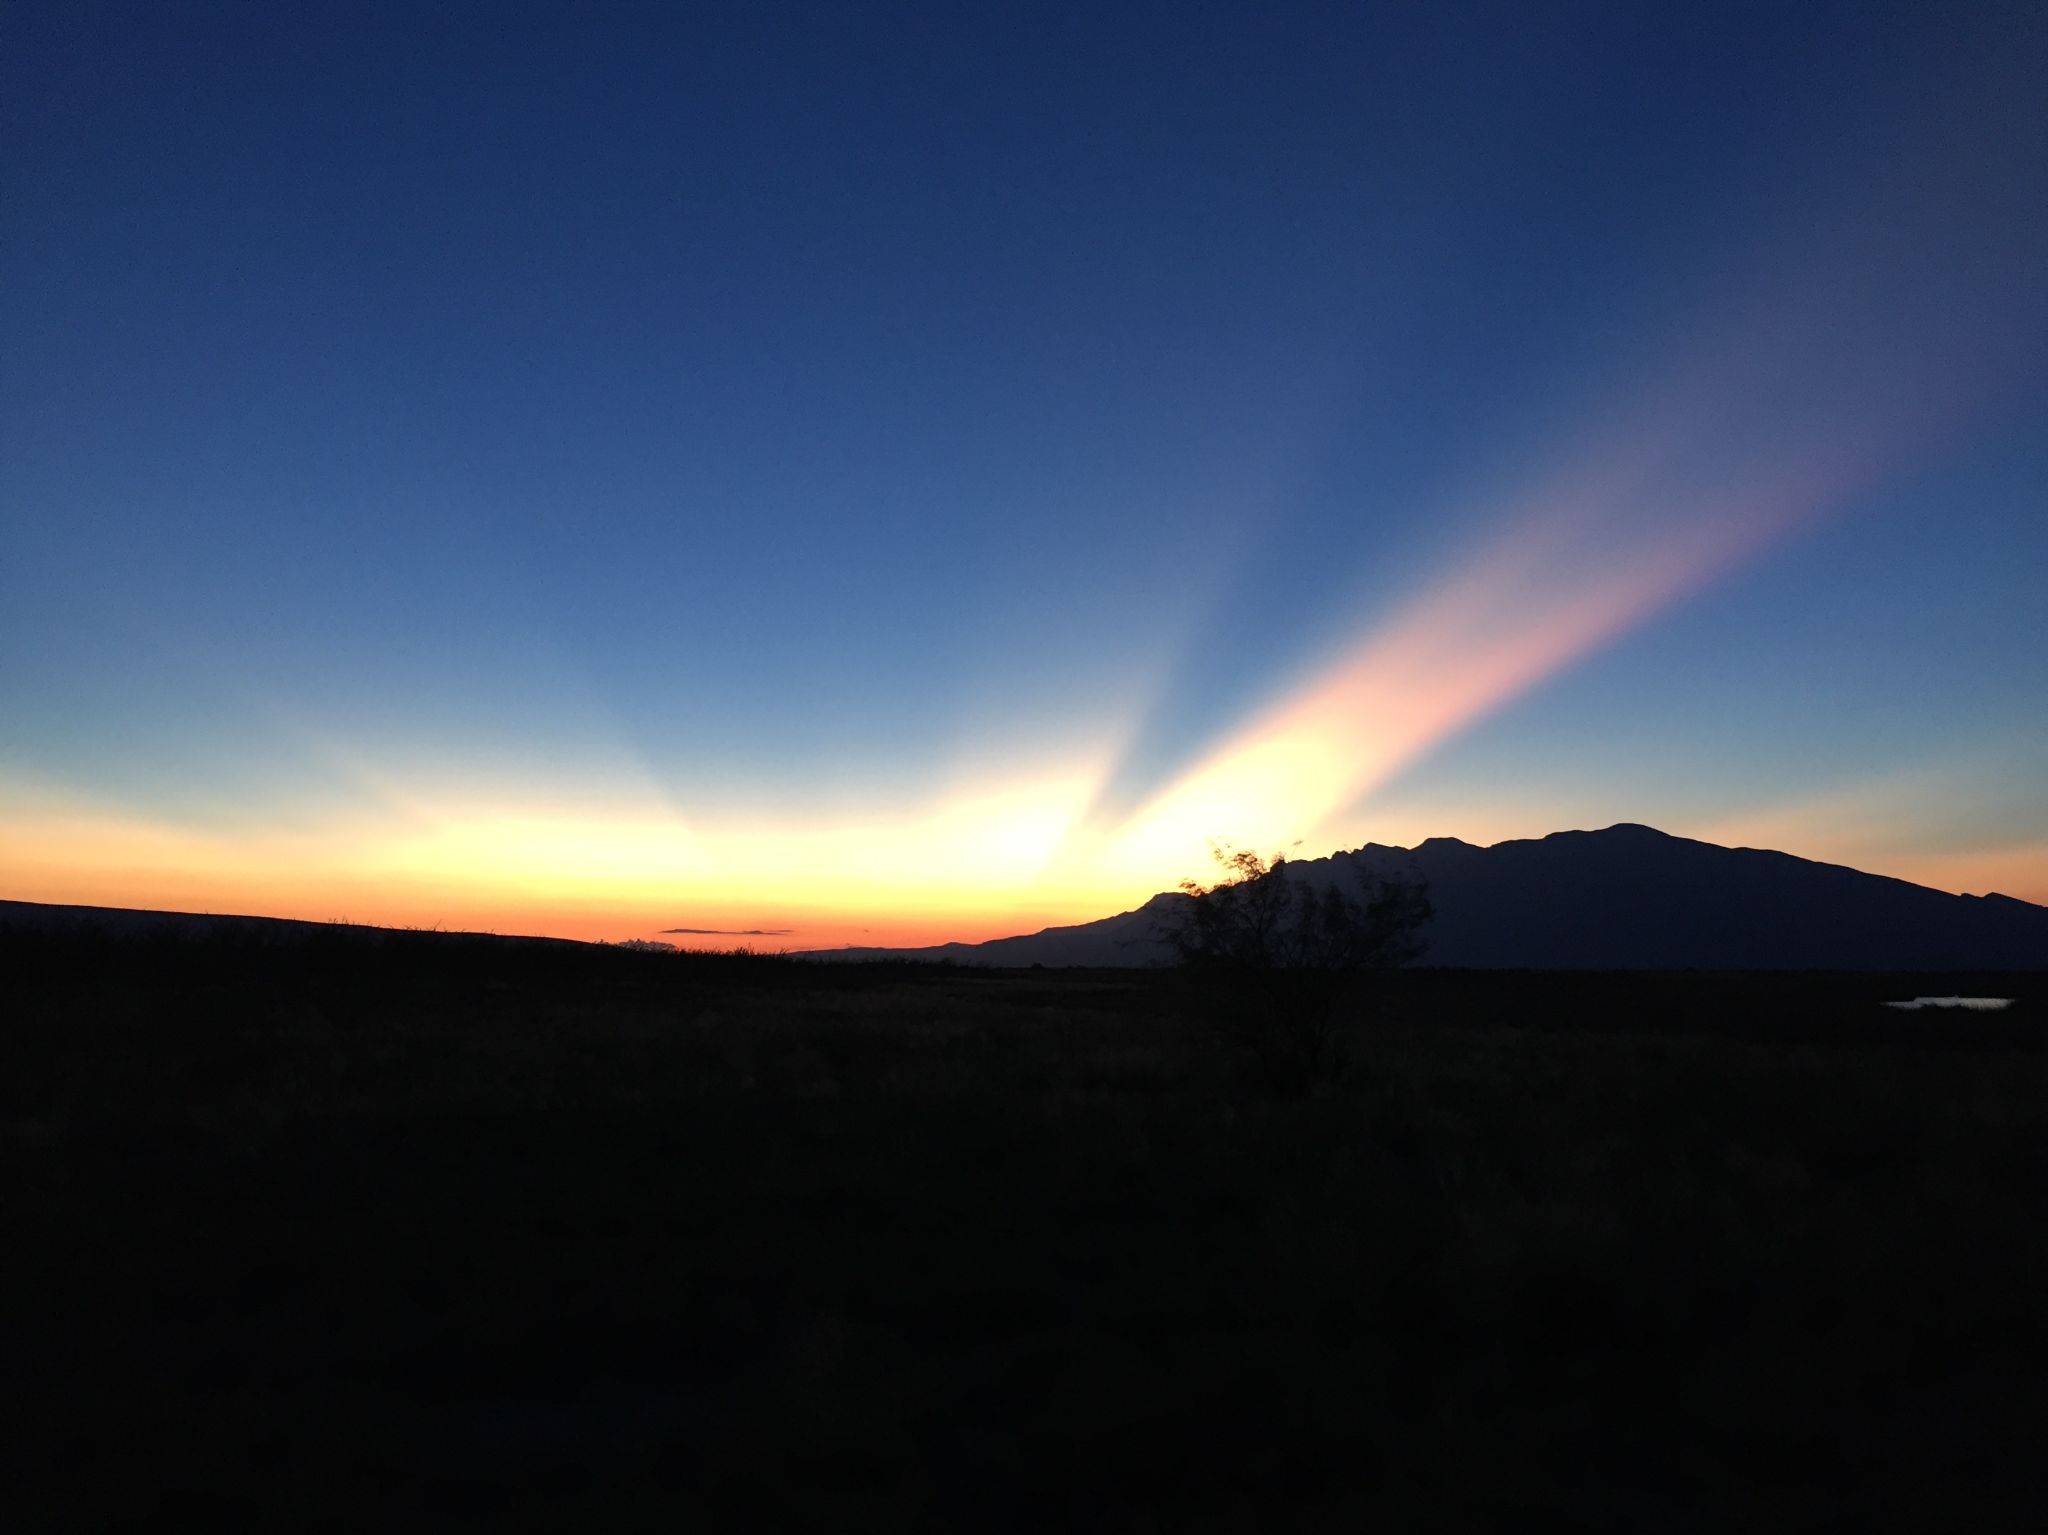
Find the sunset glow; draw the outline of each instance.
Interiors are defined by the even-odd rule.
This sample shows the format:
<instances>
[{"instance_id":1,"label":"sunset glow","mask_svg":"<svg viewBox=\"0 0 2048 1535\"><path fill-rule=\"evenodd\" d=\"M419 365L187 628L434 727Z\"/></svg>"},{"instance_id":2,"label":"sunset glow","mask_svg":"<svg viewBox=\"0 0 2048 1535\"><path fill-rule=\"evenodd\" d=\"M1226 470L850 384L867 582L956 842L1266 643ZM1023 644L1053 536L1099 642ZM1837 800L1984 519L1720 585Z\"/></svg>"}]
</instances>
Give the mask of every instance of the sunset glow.
<instances>
[{"instance_id":1,"label":"sunset glow","mask_svg":"<svg viewBox=\"0 0 2048 1535\"><path fill-rule=\"evenodd\" d=\"M687 85L625 48L620 80L561 120L471 122L397 65L305 23L351 63L334 77L236 63L235 40L166 23L95 42L134 83L72 97L30 69L18 86L54 124L7 211L0 898L768 948L976 940L1125 910L1207 868L1213 841L1318 855L1368 838L1489 840L1623 820L1834 859L1947 888L2048 899L2048 291L2040 281L2038 79L2026 49L1987 23L1858 40L1786 16L1767 47L1721 37L1713 63L1646 97L1642 74L1538 27L1520 43L1551 62L1524 69L1478 57L1454 28L1392 53L1363 21L1270 78L1183 81L1149 40L1099 80L1082 53L987 66L1005 90L950 86L880 60L905 114L885 132L831 48L758 89L711 67ZM335 131L365 100L419 113L434 153ZM698 70L677 38L647 56Z\"/></svg>"},{"instance_id":2,"label":"sunset glow","mask_svg":"<svg viewBox=\"0 0 2048 1535\"><path fill-rule=\"evenodd\" d=\"M139 1528L182 1506L235 1525L688 1522L779 1528L1495 1527L1523 1508L1597 1528L1671 1509L1700 1527L2038 1526L2048 921L2048 13L2039 0L941 3L0 0L0 949L9 1445L21 1528Z\"/></svg>"}]
</instances>

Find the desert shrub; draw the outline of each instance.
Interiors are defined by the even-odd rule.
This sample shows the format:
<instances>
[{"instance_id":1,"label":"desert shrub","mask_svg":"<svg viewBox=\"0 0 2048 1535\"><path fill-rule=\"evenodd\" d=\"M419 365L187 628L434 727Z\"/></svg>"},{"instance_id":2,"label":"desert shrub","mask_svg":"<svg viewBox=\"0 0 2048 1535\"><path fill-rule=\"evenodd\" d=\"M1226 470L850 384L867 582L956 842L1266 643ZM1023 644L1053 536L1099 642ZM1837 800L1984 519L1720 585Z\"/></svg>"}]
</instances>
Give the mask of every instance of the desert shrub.
<instances>
[{"instance_id":1,"label":"desert shrub","mask_svg":"<svg viewBox=\"0 0 2048 1535\"><path fill-rule=\"evenodd\" d=\"M1350 889L1340 882L1314 883L1298 875L1283 853L1270 858L1219 844L1212 849L1222 875L1213 885L1184 880L1181 889L1190 898L1165 916L1161 934L1184 968L1215 984L1237 1035L1276 1082L1293 1088L1340 1077L1348 1063L1343 1024L1367 1002L1366 976L1407 964L1423 952L1422 934L1434 912L1422 881L1376 877L1354 863Z\"/></svg>"}]
</instances>

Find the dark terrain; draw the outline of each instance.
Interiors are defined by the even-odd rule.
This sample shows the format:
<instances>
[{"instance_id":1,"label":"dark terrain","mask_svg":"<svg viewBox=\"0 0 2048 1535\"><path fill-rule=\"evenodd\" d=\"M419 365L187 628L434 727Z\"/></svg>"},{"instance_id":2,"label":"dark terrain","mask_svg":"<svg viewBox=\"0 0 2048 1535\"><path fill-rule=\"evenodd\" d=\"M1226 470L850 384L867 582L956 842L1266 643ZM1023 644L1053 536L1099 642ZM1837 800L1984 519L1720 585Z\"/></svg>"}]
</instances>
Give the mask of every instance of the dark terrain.
<instances>
[{"instance_id":1,"label":"dark terrain","mask_svg":"<svg viewBox=\"0 0 2048 1535\"><path fill-rule=\"evenodd\" d=\"M2048 1077L2038 976L1401 973L1365 982L1341 1003L1349 1069L1304 1079L1275 1070L1259 998L1169 972L1024 972L820 964L342 931L283 939L231 926L200 936L0 931L7 1477L0 1513L14 1529L194 1517L270 1527L452 1512L500 1523L923 1524L952 1527L1501 1527L1543 1515L1606 1529L2039 1529L2048 1513ZM1959 991L2020 997L2005 1014L1889 1013L1884 998Z\"/></svg>"}]
</instances>

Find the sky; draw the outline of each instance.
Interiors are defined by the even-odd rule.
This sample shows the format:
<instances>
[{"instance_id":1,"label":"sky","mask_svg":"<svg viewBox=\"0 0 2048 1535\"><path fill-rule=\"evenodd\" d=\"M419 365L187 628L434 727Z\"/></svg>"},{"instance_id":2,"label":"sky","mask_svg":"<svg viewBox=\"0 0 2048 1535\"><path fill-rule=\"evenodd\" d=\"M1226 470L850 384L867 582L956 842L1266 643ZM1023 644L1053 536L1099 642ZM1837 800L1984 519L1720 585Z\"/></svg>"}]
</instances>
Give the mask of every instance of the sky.
<instances>
[{"instance_id":1,"label":"sky","mask_svg":"<svg viewBox=\"0 0 2048 1535\"><path fill-rule=\"evenodd\" d=\"M15 4L0 24L0 897L628 939L781 947L970 940L1110 914L1209 869L1211 841L1307 854L1449 834L1480 843L1624 821L2048 903L2048 21L2036 5L784 5Z\"/></svg>"}]
</instances>

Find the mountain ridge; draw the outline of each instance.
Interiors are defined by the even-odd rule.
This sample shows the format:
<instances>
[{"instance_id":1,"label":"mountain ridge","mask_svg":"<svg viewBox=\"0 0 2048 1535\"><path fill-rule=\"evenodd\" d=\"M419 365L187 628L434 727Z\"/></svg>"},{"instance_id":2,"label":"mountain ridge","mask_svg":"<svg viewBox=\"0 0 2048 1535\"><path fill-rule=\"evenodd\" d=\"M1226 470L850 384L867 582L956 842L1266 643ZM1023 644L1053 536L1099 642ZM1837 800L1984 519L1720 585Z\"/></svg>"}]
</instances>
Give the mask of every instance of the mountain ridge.
<instances>
[{"instance_id":1,"label":"mountain ridge","mask_svg":"<svg viewBox=\"0 0 2048 1535\"><path fill-rule=\"evenodd\" d=\"M1410 849L1374 843L1288 864L1291 875L1316 886L1353 877L1421 877L1437 910L1421 965L1444 968L1638 970L2048 970L2048 908L2001 894L1961 895L1772 849L1722 846L1625 821L1599 830L1569 830L1482 846L1454 837L1430 837ZM1163 891L1135 908L1099 920L973 943L950 943L911 949L855 948L807 951L808 957L921 959L1001 966L1143 967L1167 962L1171 952L1158 934L1161 915L1187 896Z\"/></svg>"}]
</instances>

